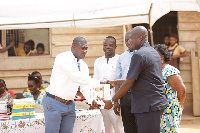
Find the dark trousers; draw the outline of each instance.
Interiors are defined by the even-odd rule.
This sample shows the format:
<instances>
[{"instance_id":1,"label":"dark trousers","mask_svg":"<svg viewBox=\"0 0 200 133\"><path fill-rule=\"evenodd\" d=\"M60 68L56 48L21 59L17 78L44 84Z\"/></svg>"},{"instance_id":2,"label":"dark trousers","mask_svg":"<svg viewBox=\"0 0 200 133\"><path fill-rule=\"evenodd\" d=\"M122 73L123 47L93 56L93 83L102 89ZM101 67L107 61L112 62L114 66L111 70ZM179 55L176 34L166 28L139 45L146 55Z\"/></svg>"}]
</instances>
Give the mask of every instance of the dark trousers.
<instances>
[{"instance_id":1,"label":"dark trousers","mask_svg":"<svg viewBox=\"0 0 200 133\"><path fill-rule=\"evenodd\" d=\"M137 126L135 118L135 114L131 113L131 94L132 93L128 92L120 99L121 113L122 119L125 133L137 133Z\"/></svg>"},{"instance_id":2,"label":"dark trousers","mask_svg":"<svg viewBox=\"0 0 200 133\"><path fill-rule=\"evenodd\" d=\"M138 128L138 133L160 133L160 121L164 110L158 110L160 111L155 111L143 113L138 113L134 114L136 115L137 124Z\"/></svg>"}]
</instances>

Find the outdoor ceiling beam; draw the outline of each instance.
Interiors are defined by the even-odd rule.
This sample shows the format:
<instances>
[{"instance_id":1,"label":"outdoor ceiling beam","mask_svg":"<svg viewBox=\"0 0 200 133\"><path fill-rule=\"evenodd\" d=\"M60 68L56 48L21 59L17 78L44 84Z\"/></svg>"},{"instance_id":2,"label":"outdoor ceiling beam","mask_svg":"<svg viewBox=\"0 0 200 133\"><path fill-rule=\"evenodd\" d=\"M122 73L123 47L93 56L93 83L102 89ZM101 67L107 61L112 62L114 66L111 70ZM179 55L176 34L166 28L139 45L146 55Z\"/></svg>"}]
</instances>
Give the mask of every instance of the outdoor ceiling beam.
<instances>
[{"instance_id":1,"label":"outdoor ceiling beam","mask_svg":"<svg viewBox=\"0 0 200 133\"><path fill-rule=\"evenodd\" d=\"M148 15L149 19L149 29L151 41L151 46L154 46L153 35L153 33L151 23L151 14L153 3L151 3Z\"/></svg>"}]
</instances>

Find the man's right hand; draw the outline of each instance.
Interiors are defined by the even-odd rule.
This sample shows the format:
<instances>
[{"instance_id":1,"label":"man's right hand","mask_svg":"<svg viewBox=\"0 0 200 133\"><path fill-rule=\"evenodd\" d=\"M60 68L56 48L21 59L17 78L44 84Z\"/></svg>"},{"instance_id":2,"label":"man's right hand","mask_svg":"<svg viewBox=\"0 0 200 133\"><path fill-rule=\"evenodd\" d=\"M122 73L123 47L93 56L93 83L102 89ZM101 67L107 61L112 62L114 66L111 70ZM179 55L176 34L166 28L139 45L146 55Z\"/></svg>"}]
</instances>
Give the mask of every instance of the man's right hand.
<instances>
[{"instance_id":1,"label":"man's right hand","mask_svg":"<svg viewBox=\"0 0 200 133\"><path fill-rule=\"evenodd\" d=\"M117 102L115 103L113 108L116 115L120 116L120 104Z\"/></svg>"},{"instance_id":2,"label":"man's right hand","mask_svg":"<svg viewBox=\"0 0 200 133\"><path fill-rule=\"evenodd\" d=\"M111 88L115 87L115 81L113 80L108 80L107 83L110 84Z\"/></svg>"}]
</instances>

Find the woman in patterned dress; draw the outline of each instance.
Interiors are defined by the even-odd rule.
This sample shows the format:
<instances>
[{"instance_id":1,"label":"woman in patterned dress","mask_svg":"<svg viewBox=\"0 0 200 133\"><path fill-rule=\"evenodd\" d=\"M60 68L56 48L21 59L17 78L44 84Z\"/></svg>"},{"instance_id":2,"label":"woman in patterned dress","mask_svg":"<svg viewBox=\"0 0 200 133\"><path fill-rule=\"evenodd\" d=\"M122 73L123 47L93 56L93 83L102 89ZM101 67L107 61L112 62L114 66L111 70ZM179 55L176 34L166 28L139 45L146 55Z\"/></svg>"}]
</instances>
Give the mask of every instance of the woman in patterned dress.
<instances>
[{"instance_id":1,"label":"woman in patterned dress","mask_svg":"<svg viewBox=\"0 0 200 133\"><path fill-rule=\"evenodd\" d=\"M179 132L179 128L182 112L183 108L183 104L185 100L186 97L185 86L183 83L181 76L178 74L180 73L178 69L166 63L170 61L170 55L165 45L161 45L159 44L154 47L158 52L160 54L162 65L162 73L163 79L165 83L165 90L168 98L169 106L164 110L163 115L161 119L161 123L160 132L163 133L177 133Z\"/></svg>"},{"instance_id":2,"label":"woman in patterned dress","mask_svg":"<svg viewBox=\"0 0 200 133\"><path fill-rule=\"evenodd\" d=\"M30 91L31 92L24 92L23 95L24 97L29 98L33 98L35 101L35 103L40 104L42 104L42 100L44 95L45 95L45 91L40 91L40 77L38 76L29 75L28 78L28 87Z\"/></svg>"}]
</instances>

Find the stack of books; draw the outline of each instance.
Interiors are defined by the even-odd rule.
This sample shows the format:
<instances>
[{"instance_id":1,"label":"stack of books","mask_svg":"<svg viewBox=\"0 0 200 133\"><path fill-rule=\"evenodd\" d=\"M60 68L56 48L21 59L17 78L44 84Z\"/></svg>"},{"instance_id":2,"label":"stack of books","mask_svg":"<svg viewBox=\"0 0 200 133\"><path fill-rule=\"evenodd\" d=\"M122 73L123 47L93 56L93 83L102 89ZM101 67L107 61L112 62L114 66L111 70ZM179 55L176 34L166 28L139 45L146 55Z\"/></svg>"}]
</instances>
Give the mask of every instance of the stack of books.
<instances>
[{"instance_id":1,"label":"stack of books","mask_svg":"<svg viewBox=\"0 0 200 133\"><path fill-rule=\"evenodd\" d=\"M7 114L7 101L0 101L0 121L5 121L10 119L10 115Z\"/></svg>"},{"instance_id":2,"label":"stack of books","mask_svg":"<svg viewBox=\"0 0 200 133\"><path fill-rule=\"evenodd\" d=\"M26 119L29 118L29 119L31 118L35 118L35 103L33 99L31 98L27 98L25 99L14 99L14 102L12 110L12 120Z\"/></svg>"}]
</instances>

